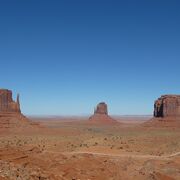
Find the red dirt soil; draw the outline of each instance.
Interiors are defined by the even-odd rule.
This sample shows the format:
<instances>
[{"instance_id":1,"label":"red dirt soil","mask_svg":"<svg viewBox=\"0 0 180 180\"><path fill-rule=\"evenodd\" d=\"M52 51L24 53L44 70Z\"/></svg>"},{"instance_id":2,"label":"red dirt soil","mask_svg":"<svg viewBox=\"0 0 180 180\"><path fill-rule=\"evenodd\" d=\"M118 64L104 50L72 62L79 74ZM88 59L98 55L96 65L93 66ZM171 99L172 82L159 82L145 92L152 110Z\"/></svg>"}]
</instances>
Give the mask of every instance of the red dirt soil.
<instances>
[{"instance_id":1,"label":"red dirt soil","mask_svg":"<svg viewBox=\"0 0 180 180\"><path fill-rule=\"evenodd\" d=\"M144 180L150 179L164 180L178 180L180 177L180 127L145 127L141 123L137 123L137 118L126 124L124 118L122 123L109 125L103 124L89 124L89 121L80 119L72 120L68 122L58 118L46 120L32 119L36 123L40 123L42 128L32 128L28 126L25 128L0 128L1 133L0 134L0 179L7 180L13 180L17 179L22 180L87 180Z\"/></svg>"}]
</instances>

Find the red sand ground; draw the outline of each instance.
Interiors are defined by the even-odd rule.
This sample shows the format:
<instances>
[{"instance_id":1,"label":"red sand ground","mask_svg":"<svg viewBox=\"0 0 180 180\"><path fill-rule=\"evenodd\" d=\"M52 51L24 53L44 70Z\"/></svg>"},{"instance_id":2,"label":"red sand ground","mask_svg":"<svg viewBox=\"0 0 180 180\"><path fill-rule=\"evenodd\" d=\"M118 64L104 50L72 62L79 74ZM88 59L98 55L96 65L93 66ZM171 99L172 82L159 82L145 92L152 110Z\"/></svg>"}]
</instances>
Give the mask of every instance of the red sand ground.
<instances>
[{"instance_id":1,"label":"red sand ground","mask_svg":"<svg viewBox=\"0 0 180 180\"><path fill-rule=\"evenodd\" d=\"M95 114L93 115L89 118L89 123L97 124L101 124L106 125L104 124L109 125L114 125L119 123L114 119L108 115L104 114Z\"/></svg>"},{"instance_id":2,"label":"red sand ground","mask_svg":"<svg viewBox=\"0 0 180 180\"><path fill-rule=\"evenodd\" d=\"M121 123L112 125L94 124L89 124L86 118L72 118L67 121L67 118L57 118L35 118L32 120L41 124L38 128L21 128L20 131L17 127L11 128L10 132L7 128L0 128L0 180L13 180L17 179L22 180L70 180L137 180L149 180L153 179L162 180L169 180L180 179L180 126L159 126L159 123L154 122L147 125L144 125L147 118L133 117L129 119L123 117L117 118Z\"/></svg>"}]
</instances>

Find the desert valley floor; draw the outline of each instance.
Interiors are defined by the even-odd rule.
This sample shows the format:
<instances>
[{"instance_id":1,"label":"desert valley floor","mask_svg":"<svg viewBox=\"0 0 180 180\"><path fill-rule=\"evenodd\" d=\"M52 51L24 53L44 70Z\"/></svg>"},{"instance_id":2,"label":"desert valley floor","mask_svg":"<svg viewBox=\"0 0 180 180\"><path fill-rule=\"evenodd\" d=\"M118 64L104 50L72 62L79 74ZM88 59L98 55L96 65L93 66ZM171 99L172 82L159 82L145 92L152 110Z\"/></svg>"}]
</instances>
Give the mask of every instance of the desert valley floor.
<instances>
[{"instance_id":1,"label":"desert valley floor","mask_svg":"<svg viewBox=\"0 0 180 180\"><path fill-rule=\"evenodd\" d=\"M129 119L118 119L119 123L115 125L91 124L87 121L83 119L74 119L42 118L30 118L41 125L33 128L14 128L0 129L0 180L88 180L172 180L176 180L180 179L180 126L164 126L146 124L147 118L138 119L137 117Z\"/></svg>"}]
</instances>

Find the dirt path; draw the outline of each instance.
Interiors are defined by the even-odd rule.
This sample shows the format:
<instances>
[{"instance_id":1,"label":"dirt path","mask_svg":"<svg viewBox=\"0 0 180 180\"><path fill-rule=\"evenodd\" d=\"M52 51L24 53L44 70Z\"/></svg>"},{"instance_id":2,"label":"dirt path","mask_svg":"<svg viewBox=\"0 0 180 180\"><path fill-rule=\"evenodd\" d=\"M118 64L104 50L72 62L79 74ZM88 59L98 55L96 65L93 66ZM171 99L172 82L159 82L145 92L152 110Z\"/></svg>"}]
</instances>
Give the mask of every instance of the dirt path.
<instances>
[{"instance_id":1,"label":"dirt path","mask_svg":"<svg viewBox=\"0 0 180 180\"><path fill-rule=\"evenodd\" d=\"M102 153L90 152L86 151L88 152L84 151L85 152L81 151L78 151L80 152L76 152L62 153L65 154L72 154L70 155L83 154L92 155L99 156L114 157L114 158L123 157L130 157L138 159L162 159L160 160L164 159L163 160L177 156L179 156L180 154L180 152L177 152L170 155L164 155L160 156L152 155L145 155L129 154L118 154Z\"/></svg>"}]
</instances>

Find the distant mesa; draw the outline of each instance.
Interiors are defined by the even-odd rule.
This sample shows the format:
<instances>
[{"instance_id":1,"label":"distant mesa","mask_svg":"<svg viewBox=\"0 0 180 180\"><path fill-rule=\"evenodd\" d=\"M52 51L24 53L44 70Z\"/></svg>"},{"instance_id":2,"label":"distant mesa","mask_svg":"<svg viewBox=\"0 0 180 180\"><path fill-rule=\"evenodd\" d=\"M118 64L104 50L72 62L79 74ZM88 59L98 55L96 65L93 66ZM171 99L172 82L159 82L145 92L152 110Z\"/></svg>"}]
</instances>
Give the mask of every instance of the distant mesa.
<instances>
[{"instance_id":1,"label":"distant mesa","mask_svg":"<svg viewBox=\"0 0 180 180\"><path fill-rule=\"evenodd\" d=\"M118 123L117 121L112 118L108 115L108 107L106 103L105 102L101 102L101 104L100 102L94 110L94 115L92 115L89 119L90 122L92 123L107 124L111 124Z\"/></svg>"},{"instance_id":2,"label":"distant mesa","mask_svg":"<svg viewBox=\"0 0 180 180\"><path fill-rule=\"evenodd\" d=\"M102 102L101 103L100 102L94 110L94 114L103 114L108 115L108 108L106 103Z\"/></svg>"},{"instance_id":3,"label":"distant mesa","mask_svg":"<svg viewBox=\"0 0 180 180\"><path fill-rule=\"evenodd\" d=\"M21 113L19 97L19 93L17 96L17 100L15 101L13 100L12 95L12 91L7 89L0 89L0 128L13 128L17 127L18 128L24 126L31 125L29 124L33 125L30 120L29 120Z\"/></svg>"},{"instance_id":4,"label":"distant mesa","mask_svg":"<svg viewBox=\"0 0 180 180\"><path fill-rule=\"evenodd\" d=\"M154 118L153 118L145 123L145 125L150 126L154 126L171 127L169 126L174 127L180 126L180 95L163 95L155 101L154 106Z\"/></svg>"},{"instance_id":5,"label":"distant mesa","mask_svg":"<svg viewBox=\"0 0 180 180\"><path fill-rule=\"evenodd\" d=\"M159 117L163 118L170 117L180 117L180 95L164 95L162 96L155 101L154 108L154 117Z\"/></svg>"}]
</instances>

